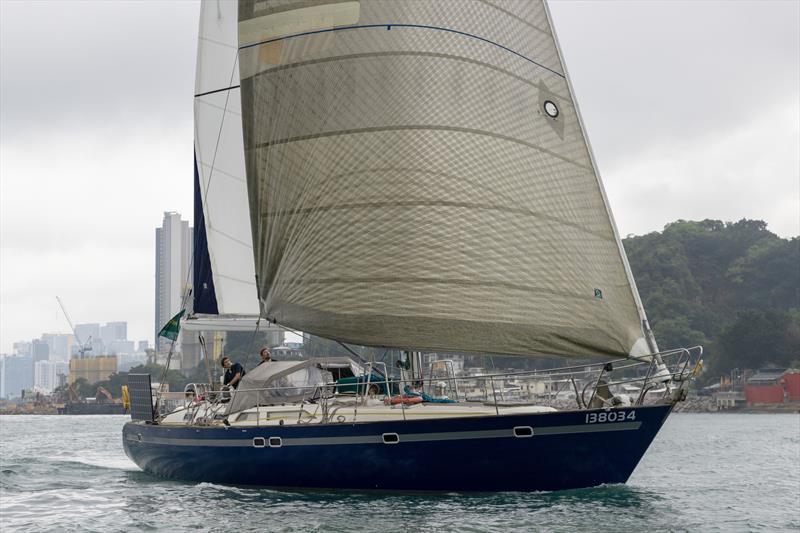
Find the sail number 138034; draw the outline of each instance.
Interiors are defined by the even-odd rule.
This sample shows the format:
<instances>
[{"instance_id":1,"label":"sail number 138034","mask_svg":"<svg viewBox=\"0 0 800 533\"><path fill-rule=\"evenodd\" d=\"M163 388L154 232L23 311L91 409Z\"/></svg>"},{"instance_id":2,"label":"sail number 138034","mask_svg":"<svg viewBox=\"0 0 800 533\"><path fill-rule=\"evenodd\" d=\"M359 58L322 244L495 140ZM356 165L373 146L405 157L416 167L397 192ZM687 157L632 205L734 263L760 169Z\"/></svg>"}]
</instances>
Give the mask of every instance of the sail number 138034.
<instances>
[{"instance_id":1,"label":"sail number 138034","mask_svg":"<svg viewBox=\"0 0 800 533\"><path fill-rule=\"evenodd\" d=\"M628 421L634 421L636 418L634 409L630 411L608 411L587 413L586 416L585 423L589 424L594 423L619 422Z\"/></svg>"}]
</instances>

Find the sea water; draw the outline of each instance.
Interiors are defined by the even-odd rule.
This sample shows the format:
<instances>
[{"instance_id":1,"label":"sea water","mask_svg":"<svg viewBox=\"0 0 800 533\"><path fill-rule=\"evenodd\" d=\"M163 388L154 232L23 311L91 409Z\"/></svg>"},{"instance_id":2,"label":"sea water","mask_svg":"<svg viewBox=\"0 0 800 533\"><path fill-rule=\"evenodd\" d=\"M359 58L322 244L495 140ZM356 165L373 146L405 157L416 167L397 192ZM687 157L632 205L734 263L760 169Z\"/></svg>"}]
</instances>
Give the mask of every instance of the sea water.
<instances>
[{"instance_id":1,"label":"sea water","mask_svg":"<svg viewBox=\"0 0 800 533\"><path fill-rule=\"evenodd\" d=\"M19 531L318 531L322 532L481 531L800 531L800 414L672 414L627 484L557 492L461 494L380 494L343 491L281 491L163 480L142 472L124 455L120 436L126 416L0 416L0 532ZM343 454L340 468L365 469L361 457ZM469 468L469 464L452 464L453 469ZM507 475L514 476L514 465L509 463ZM548 457L530 457L531 461L547 461Z\"/></svg>"}]
</instances>

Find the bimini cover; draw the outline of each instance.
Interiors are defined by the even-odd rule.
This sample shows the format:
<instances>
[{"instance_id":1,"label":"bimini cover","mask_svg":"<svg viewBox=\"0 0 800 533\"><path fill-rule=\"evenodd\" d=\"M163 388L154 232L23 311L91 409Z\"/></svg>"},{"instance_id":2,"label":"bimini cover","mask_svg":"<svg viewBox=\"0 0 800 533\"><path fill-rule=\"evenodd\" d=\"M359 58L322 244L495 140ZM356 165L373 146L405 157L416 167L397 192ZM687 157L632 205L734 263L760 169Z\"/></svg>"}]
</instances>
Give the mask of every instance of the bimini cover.
<instances>
[{"instance_id":1,"label":"bimini cover","mask_svg":"<svg viewBox=\"0 0 800 533\"><path fill-rule=\"evenodd\" d=\"M315 396L316 388L332 381L332 375L320 367L321 359L312 359L305 361L284 361L261 364L246 374L242 379L237 390L234 395L230 404L229 412L236 412L260 405L297 402Z\"/></svg>"}]
</instances>

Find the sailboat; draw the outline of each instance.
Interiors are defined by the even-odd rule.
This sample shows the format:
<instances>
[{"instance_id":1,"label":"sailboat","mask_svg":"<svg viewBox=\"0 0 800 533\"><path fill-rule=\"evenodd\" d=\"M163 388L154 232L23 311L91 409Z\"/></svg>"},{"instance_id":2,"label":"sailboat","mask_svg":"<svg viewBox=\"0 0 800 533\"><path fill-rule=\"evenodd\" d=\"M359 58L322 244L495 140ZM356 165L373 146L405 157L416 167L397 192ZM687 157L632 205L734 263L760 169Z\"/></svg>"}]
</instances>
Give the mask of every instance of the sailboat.
<instances>
[{"instance_id":1,"label":"sailboat","mask_svg":"<svg viewBox=\"0 0 800 533\"><path fill-rule=\"evenodd\" d=\"M625 482L686 390L698 364L701 347L660 351L652 334L584 130L545 2L423 1L206 1L202 3L195 98L195 185L197 233L194 313L183 325L201 329L214 322L235 325L264 322L349 344L403 350L398 370L353 356L273 362L250 369L235 391L219 392L214 384L194 384L180 405L164 410L165 401L152 402L149 376L131 376L132 419L122 430L125 453L146 472L174 479L272 487L442 491L556 490ZM502 354L527 358L549 356L576 358L576 366L552 370L466 376L423 367L421 353ZM548 379L547 401L521 401L518 392ZM549 400L567 395L568 405Z\"/></svg>"}]
</instances>

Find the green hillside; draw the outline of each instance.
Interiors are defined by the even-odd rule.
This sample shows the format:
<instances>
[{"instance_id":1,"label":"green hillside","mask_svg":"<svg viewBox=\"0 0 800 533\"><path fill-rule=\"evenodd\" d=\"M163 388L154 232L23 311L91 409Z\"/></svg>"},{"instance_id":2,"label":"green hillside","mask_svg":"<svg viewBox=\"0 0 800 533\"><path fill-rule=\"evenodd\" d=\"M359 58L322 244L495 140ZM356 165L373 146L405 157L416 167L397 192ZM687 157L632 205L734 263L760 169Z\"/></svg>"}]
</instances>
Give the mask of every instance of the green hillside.
<instances>
[{"instance_id":1,"label":"green hillside","mask_svg":"<svg viewBox=\"0 0 800 533\"><path fill-rule=\"evenodd\" d=\"M698 221L677 221L666 226L663 231L628 238L623 241L649 319L661 349L702 344L706 354L707 379L712 379L735 368L783 367L800 365L800 238L784 239L770 232L764 221L746 220L730 223L713 220Z\"/></svg>"}]
</instances>

